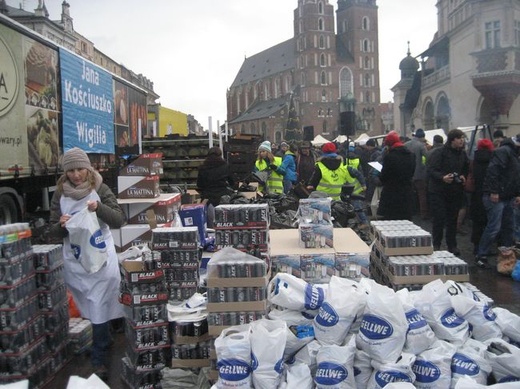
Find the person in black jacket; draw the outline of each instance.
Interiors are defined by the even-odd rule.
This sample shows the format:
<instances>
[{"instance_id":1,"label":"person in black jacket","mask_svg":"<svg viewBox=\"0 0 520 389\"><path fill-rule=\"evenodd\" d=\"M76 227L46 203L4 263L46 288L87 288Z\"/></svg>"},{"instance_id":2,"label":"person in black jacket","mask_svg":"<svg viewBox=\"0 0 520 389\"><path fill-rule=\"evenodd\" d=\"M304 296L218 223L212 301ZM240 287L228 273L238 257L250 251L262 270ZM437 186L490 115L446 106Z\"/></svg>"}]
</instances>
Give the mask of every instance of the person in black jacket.
<instances>
[{"instance_id":1,"label":"person in black jacket","mask_svg":"<svg viewBox=\"0 0 520 389\"><path fill-rule=\"evenodd\" d=\"M200 194L202 200L207 199L208 207L208 226L212 227L212 216L213 208L219 205L222 196L232 194L236 186L227 162L222 157L222 150L218 147L213 147L208 150L207 157L199 168L197 180L197 188Z\"/></svg>"},{"instance_id":2,"label":"person in black jacket","mask_svg":"<svg viewBox=\"0 0 520 389\"><path fill-rule=\"evenodd\" d=\"M382 164L383 166L379 178L383 186L377 213L385 220L411 220L412 216L413 192L413 183L412 181L415 169L415 156L401 141L398 134L394 131L390 131L385 138L384 144L389 148L383 158Z\"/></svg>"},{"instance_id":3,"label":"person in black jacket","mask_svg":"<svg viewBox=\"0 0 520 389\"><path fill-rule=\"evenodd\" d=\"M520 163L518 159L518 153L520 146L520 135L513 138L507 138L503 140L500 147L495 150L488 167L484 181L482 201L487 213L487 223L479 243L478 253L476 257L477 265L481 267L487 267L487 256L492 245L496 237L500 234L498 245L509 247L514 244L514 225L513 212L514 206L520 204Z\"/></svg>"},{"instance_id":4,"label":"person in black jacket","mask_svg":"<svg viewBox=\"0 0 520 389\"><path fill-rule=\"evenodd\" d=\"M446 144L442 147L433 150L427 159L427 171L428 189L432 219L432 237L434 250L440 250L444 229L446 242L448 250L456 255L460 255L460 251L457 246L456 236L457 232L457 221L458 213L463 204L464 186L469 169L469 160L464 149L464 133L460 130L454 129L448 132Z\"/></svg>"},{"instance_id":5,"label":"person in black jacket","mask_svg":"<svg viewBox=\"0 0 520 389\"><path fill-rule=\"evenodd\" d=\"M478 254L478 248L481 237L487 222L487 218L486 211L482 202L483 188L485 175L494 150L493 142L489 139L481 139L478 142L474 157L470 165L470 174L473 178L474 186L471 190L470 213L472 224L471 241L474 246L474 254Z\"/></svg>"}]
</instances>

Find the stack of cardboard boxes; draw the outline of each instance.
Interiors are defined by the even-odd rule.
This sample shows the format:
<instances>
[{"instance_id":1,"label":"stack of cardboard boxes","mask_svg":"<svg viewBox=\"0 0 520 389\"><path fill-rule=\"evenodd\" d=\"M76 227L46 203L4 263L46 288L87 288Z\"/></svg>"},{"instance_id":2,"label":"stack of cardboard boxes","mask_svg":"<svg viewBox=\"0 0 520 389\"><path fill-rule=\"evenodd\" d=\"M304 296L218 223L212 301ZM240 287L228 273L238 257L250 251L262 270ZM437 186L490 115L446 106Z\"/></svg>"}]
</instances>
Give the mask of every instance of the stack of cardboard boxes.
<instances>
[{"instance_id":1,"label":"stack of cardboard boxes","mask_svg":"<svg viewBox=\"0 0 520 389\"><path fill-rule=\"evenodd\" d=\"M310 283L327 283L332 275L357 280L370 276L369 263L370 249L351 228L334 228L332 222L330 198L309 198L300 200L298 212L299 230L290 229L278 230L271 237L271 255L273 262L273 273L280 272L291 274Z\"/></svg>"},{"instance_id":2,"label":"stack of cardboard boxes","mask_svg":"<svg viewBox=\"0 0 520 389\"><path fill-rule=\"evenodd\" d=\"M421 289L423 285L428 283L438 278L445 280L450 279L457 281L469 281L468 267L466 262L447 251L433 251L431 234L408 220L398 220L394 221L371 221L371 232L375 240L371 254L371 271L374 279L378 282L397 290L404 288L415 290Z\"/></svg>"},{"instance_id":3,"label":"stack of cardboard boxes","mask_svg":"<svg viewBox=\"0 0 520 389\"><path fill-rule=\"evenodd\" d=\"M118 201L126 215L128 224L118 229L113 229L112 232L117 252L123 252L133 245L151 242L151 229L156 226L171 226L175 222L181 202L181 193L169 193L161 194L159 188L159 179L162 172L162 153L144 154L120 170L120 174L118 178Z\"/></svg>"},{"instance_id":4,"label":"stack of cardboard boxes","mask_svg":"<svg viewBox=\"0 0 520 389\"><path fill-rule=\"evenodd\" d=\"M69 317L67 296L63 278L62 245L31 246L31 231L28 224L19 223L0 226L0 335L2 342L0 361L0 385L27 379L31 388L43 385L51 379L57 370L66 364L70 358L68 330Z\"/></svg>"},{"instance_id":5,"label":"stack of cardboard boxes","mask_svg":"<svg viewBox=\"0 0 520 389\"><path fill-rule=\"evenodd\" d=\"M170 342L168 328L166 305L168 301L168 294L160 259L153 257L151 253L146 253L144 258L123 261L121 265L122 276L120 300L125 306L125 318L126 354L122 361L123 365L121 378L130 388L159 387L161 378L160 370L169 365L170 355Z\"/></svg>"}]
</instances>

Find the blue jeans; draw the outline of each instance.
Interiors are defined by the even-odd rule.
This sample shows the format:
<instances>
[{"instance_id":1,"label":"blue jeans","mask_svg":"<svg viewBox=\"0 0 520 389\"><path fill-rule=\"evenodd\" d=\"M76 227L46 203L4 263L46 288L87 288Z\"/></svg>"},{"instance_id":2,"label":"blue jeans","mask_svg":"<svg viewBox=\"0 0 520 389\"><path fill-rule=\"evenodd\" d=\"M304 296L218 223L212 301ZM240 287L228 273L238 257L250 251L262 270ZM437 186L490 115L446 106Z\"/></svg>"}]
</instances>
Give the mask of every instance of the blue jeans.
<instances>
[{"instance_id":1,"label":"blue jeans","mask_svg":"<svg viewBox=\"0 0 520 389\"><path fill-rule=\"evenodd\" d=\"M517 204L514 208L514 236L515 242L520 242L520 206L518 205Z\"/></svg>"},{"instance_id":2,"label":"blue jeans","mask_svg":"<svg viewBox=\"0 0 520 389\"><path fill-rule=\"evenodd\" d=\"M112 338L110 330L110 321L100 324L92 324L93 332L92 338L91 357L91 362L94 367L107 366L108 362L108 350L112 342Z\"/></svg>"},{"instance_id":3,"label":"blue jeans","mask_svg":"<svg viewBox=\"0 0 520 389\"><path fill-rule=\"evenodd\" d=\"M487 223L480 240L478 252L478 256L487 256L493 242L498 235L500 239L499 246L504 246L509 247L513 245L514 225L513 213L514 203L514 199L499 201L497 203L493 203L490 199L489 194L483 194L482 201L487 214Z\"/></svg>"}]
</instances>

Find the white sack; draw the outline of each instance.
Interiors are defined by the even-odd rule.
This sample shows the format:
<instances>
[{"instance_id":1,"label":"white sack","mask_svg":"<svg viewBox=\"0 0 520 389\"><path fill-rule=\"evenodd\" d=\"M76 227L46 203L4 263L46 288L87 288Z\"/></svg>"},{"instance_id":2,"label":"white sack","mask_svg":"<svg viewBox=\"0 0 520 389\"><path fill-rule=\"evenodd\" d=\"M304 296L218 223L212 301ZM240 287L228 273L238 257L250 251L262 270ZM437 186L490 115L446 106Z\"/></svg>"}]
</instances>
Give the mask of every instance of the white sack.
<instances>
[{"instance_id":1,"label":"white sack","mask_svg":"<svg viewBox=\"0 0 520 389\"><path fill-rule=\"evenodd\" d=\"M285 384L284 389L313 389L314 385L310 370L308 366L302 363L298 363L287 367L286 372L286 380Z\"/></svg>"},{"instance_id":2,"label":"white sack","mask_svg":"<svg viewBox=\"0 0 520 389\"><path fill-rule=\"evenodd\" d=\"M373 372L373 369L370 356L364 351L356 348L356 352L354 362L354 373L356 384L358 388L366 388Z\"/></svg>"},{"instance_id":3,"label":"white sack","mask_svg":"<svg viewBox=\"0 0 520 389\"><path fill-rule=\"evenodd\" d=\"M314 380L316 389L356 389L356 384L354 376L353 365L355 354L355 344L353 341L344 346L334 345L324 345L319 351L317 357L317 368Z\"/></svg>"},{"instance_id":4,"label":"white sack","mask_svg":"<svg viewBox=\"0 0 520 389\"><path fill-rule=\"evenodd\" d=\"M464 376L459 379L454 389L485 389L489 388L494 389L518 389L518 382L500 383L487 386L488 385L481 385L471 378L467 376Z\"/></svg>"},{"instance_id":5,"label":"white sack","mask_svg":"<svg viewBox=\"0 0 520 389\"><path fill-rule=\"evenodd\" d=\"M348 333L353 322L363 313L366 304L367 294L365 290L359 287L358 282L334 276L332 276L329 285L328 293L313 322L315 337L322 345L327 345L334 344L339 345L343 343Z\"/></svg>"},{"instance_id":6,"label":"white sack","mask_svg":"<svg viewBox=\"0 0 520 389\"><path fill-rule=\"evenodd\" d=\"M287 326L285 322L280 320L275 320L261 319L251 323L251 333L250 337L252 365L252 381L255 389L271 389L277 387L280 382L283 369L283 356L286 340L287 332Z\"/></svg>"},{"instance_id":7,"label":"white sack","mask_svg":"<svg viewBox=\"0 0 520 389\"><path fill-rule=\"evenodd\" d=\"M486 345L481 342L470 338L461 346L453 356L451 365L452 377L451 388L454 388L459 379L464 376L469 376L474 379L477 383L485 385L491 370L491 365L486 359Z\"/></svg>"},{"instance_id":8,"label":"white sack","mask_svg":"<svg viewBox=\"0 0 520 389\"><path fill-rule=\"evenodd\" d=\"M412 370L412 366L416 358L413 354L403 353L396 363L381 363L373 360L374 371L366 388L369 389L381 389L387 387L388 384L400 382L409 383L413 383L415 380L415 375Z\"/></svg>"},{"instance_id":9,"label":"white sack","mask_svg":"<svg viewBox=\"0 0 520 389\"><path fill-rule=\"evenodd\" d=\"M218 389L249 389L251 386L251 352L250 339L251 329L250 325L242 325L240 326L235 326L224 329L221 333L215 340L215 346L217 357L217 363L218 379L217 384Z\"/></svg>"},{"instance_id":10,"label":"white sack","mask_svg":"<svg viewBox=\"0 0 520 389\"><path fill-rule=\"evenodd\" d=\"M421 389L442 389L449 388L451 383L451 366L452 358L457 350L457 346L441 340L437 340L430 348L417 355L416 359L412 367L413 372L416 376L415 387Z\"/></svg>"},{"instance_id":11,"label":"white sack","mask_svg":"<svg viewBox=\"0 0 520 389\"><path fill-rule=\"evenodd\" d=\"M381 362L395 362L401 354L405 342L408 325L402 304L393 290L385 286L379 285L373 285L368 297L365 309L360 326L360 330L356 335L356 343L357 347L367 352L371 358Z\"/></svg>"},{"instance_id":12,"label":"white sack","mask_svg":"<svg viewBox=\"0 0 520 389\"><path fill-rule=\"evenodd\" d=\"M485 342L488 347L486 353L486 358L492 366L492 373L497 382L509 382L515 380L520 382L520 348L506 342L506 341L497 338Z\"/></svg>"},{"instance_id":13,"label":"white sack","mask_svg":"<svg viewBox=\"0 0 520 389\"><path fill-rule=\"evenodd\" d=\"M481 300L473 293L462 285L453 282L447 281L451 304L457 315L465 319L470 325L473 338L482 342L491 338L502 337L502 331L495 321L496 315L491 307L488 303ZM461 290L467 289L467 292L457 293ZM456 286L456 288L449 286Z\"/></svg>"},{"instance_id":14,"label":"white sack","mask_svg":"<svg viewBox=\"0 0 520 389\"><path fill-rule=\"evenodd\" d=\"M509 342L515 344L517 347L520 346L520 318L517 314L513 313L506 309L500 307L496 307L493 309L496 315L496 322L502 331L504 335L509 338Z\"/></svg>"},{"instance_id":15,"label":"white sack","mask_svg":"<svg viewBox=\"0 0 520 389\"><path fill-rule=\"evenodd\" d=\"M422 290L417 293L413 303L417 309L425 318L438 339L445 340L460 345L464 343L469 336L469 325L467 321L456 314L451 304L449 293L447 291L447 287L439 278L423 286Z\"/></svg>"},{"instance_id":16,"label":"white sack","mask_svg":"<svg viewBox=\"0 0 520 389\"><path fill-rule=\"evenodd\" d=\"M304 313L298 311L273 309L269 312L268 317L274 320L281 320L286 322L287 326L286 333L287 333L286 342L283 359L285 361L292 357L294 354L307 344L315 339L314 334L314 329L312 323L312 319L308 318Z\"/></svg>"},{"instance_id":17,"label":"white sack","mask_svg":"<svg viewBox=\"0 0 520 389\"><path fill-rule=\"evenodd\" d=\"M268 288L268 299L271 303L284 308L299 311L312 310L318 310L325 299L325 290L321 287L307 283L307 282L290 274L284 273L277 273L270 282Z\"/></svg>"},{"instance_id":18,"label":"white sack","mask_svg":"<svg viewBox=\"0 0 520 389\"><path fill-rule=\"evenodd\" d=\"M417 355L430 347L437 339L432 329L420 312L415 308L412 295L407 289L401 289L395 293L399 298L403 306L408 324L408 331L406 337L406 341L402 351L416 355Z\"/></svg>"},{"instance_id":19,"label":"white sack","mask_svg":"<svg viewBox=\"0 0 520 389\"><path fill-rule=\"evenodd\" d=\"M302 349L297 352L292 359L286 363L290 365L302 363L308 366L310 370L312 375L314 376L316 369L316 357L321 346L318 341L314 340L306 345Z\"/></svg>"}]
</instances>

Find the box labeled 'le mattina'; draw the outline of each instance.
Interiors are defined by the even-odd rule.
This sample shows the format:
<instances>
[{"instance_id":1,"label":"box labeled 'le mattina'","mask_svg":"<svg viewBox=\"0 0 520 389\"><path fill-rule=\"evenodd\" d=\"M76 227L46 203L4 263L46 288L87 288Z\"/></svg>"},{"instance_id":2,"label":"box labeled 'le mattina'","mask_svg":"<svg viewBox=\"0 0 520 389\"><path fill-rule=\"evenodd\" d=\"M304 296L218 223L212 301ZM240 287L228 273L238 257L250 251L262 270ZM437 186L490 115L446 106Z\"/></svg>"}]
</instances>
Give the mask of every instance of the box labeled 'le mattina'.
<instances>
[{"instance_id":1,"label":"box labeled 'le mattina'","mask_svg":"<svg viewBox=\"0 0 520 389\"><path fill-rule=\"evenodd\" d=\"M136 198L154 198L160 196L160 179L158 175L153 176L118 176L118 197L123 199Z\"/></svg>"},{"instance_id":2,"label":"box labeled 'le mattina'","mask_svg":"<svg viewBox=\"0 0 520 389\"><path fill-rule=\"evenodd\" d=\"M127 165L120 169L119 175L124 176L144 176L159 175L163 174L163 170L162 153L149 153L147 154L142 154L136 159L132 161Z\"/></svg>"}]
</instances>

